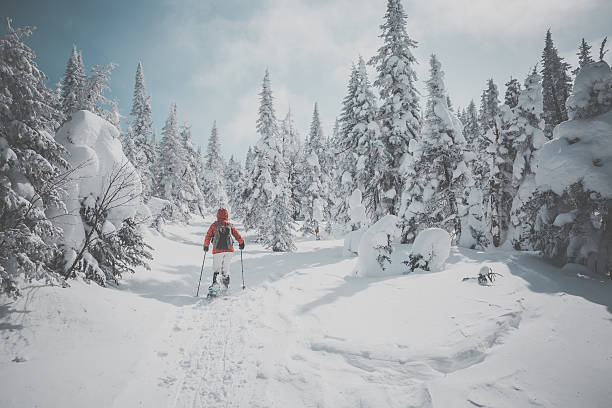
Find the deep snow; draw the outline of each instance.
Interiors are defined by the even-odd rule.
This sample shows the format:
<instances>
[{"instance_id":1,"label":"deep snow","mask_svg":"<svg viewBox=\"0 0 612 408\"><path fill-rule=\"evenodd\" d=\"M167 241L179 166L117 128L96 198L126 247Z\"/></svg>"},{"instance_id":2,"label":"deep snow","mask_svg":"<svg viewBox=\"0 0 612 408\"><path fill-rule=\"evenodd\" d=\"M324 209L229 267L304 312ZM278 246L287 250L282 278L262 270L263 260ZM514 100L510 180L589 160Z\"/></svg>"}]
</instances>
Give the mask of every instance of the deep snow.
<instances>
[{"instance_id":1,"label":"deep snow","mask_svg":"<svg viewBox=\"0 0 612 408\"><path fill-rule=\"evenodd\" d=\"M71 290L32 285L16 303L3 298L0 304L0 407L8 407L359 407L608 407L612 398L609 380L612 373L612 283L587 276L582 267L574 266L558 269L529 254L501 251L481 252L453 247L443 272L367 278L351 276L357 259L342 257L343 240L297 240L297 253L272 253L248 241L244 257L247 290L241 291L239 254L233 258L231 295L211 301L194 298L203 254L201 244L206 225L203 221L190 226L168 225L164 237L152 232L149 240L156 250L152 271L141 271L125 280L117 290L74 281ZM461 281L465 276L475 276L484 264L503 275L490 286L479 285L475 280ZM394 263L406 258L410 247L396 246L393 253ZM202 284L205 289L210 280L212 260L208 257Z\"/></svg>"}]
</instances>

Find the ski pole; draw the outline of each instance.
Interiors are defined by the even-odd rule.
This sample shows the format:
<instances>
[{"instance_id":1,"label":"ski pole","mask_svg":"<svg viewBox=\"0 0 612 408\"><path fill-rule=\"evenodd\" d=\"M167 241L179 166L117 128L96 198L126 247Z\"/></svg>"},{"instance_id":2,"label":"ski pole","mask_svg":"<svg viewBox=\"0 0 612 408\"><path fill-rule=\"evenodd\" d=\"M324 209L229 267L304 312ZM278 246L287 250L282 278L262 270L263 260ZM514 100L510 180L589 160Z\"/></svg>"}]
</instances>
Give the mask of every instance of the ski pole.
<instances>
[{"instance_id":1,"label":"ski pole","mask_svg":"<svg viewBox=\"0 0 612 408\"><path fill-rule=\"evenodd\" d=\"M241 263L242 279L243 283L242 287L243 291L245 289L244 272L243 263L242 250L240 250L241 258Z\"/></svg>"},{"instance_id":2,"label":"ski pole","mask_svg":"<svg viewBox=\"0 0 612 408\"><path fill-rule=\"evenodd\" d=\"M203 272L204 265L205 263L206 253L205 251L202 264L200 277L198 285L197 294L196 292L196 297L200 296L199 295L199 292L201 281L202 276Z\"/></svg>"}]
</instances>

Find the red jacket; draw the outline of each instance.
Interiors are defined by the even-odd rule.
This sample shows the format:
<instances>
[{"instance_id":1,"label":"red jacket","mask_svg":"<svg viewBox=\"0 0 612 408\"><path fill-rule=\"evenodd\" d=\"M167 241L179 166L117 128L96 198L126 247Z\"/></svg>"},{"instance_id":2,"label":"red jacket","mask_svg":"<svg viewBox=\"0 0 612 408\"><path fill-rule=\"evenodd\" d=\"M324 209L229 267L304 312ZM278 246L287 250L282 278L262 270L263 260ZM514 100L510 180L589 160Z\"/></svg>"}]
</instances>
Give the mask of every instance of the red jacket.
<instances>
[{"instance_id":1,"label":"red jacket","mask_svg":"<svg viewBox=\"0 0 612 408\"><path fill-rule=\"evenodd\" d=\"M217 221L221 226L229 225L228 216L229 216L227 210L223 208L220 208L217 213ZM209 228L205 237L204 246L209 246L211 241L214 237L216 233L217 229L216 223L213 223ZM231 228L231 232L234 237L241 245L244 241L234 226L232 224ZM233 252L234 250L233 245L230 249L226 250L220 250L213 247L213 254L224 252Z\"/></svg>"}]
</instances>

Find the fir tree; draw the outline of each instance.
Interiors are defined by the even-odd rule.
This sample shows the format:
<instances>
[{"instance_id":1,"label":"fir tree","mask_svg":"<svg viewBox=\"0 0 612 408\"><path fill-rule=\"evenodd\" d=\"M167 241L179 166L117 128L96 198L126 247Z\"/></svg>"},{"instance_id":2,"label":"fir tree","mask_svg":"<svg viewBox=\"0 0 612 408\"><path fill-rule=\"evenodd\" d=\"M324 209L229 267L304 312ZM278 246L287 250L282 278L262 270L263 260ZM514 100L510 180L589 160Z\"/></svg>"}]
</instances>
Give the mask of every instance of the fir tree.
<instances>
[{"instance_id":1,"label":"fir tree","mask_svg":"<svg viewBox=\"0 0 612 408\"><path fill-rule=\"evenodd\" d=\"M59 252L54 242L62 234L45 215L47 208L62 209L62 172L68 165L62 156L66 152L55 140L53 134L63 120L63 114L57 109L59 104L54 93L45 87L46 75L36 66L34 53L21 39L32 34L33 28L15 29L11 28L11 20L7 18L7 32L0 37L0 91L1 97L0 122L0 291L15 295L19 293L19 281L23 278L26 282L36 279L43 279L49 282L57 282L61 280L53 265Z\"/></svg>"},{"instance_id":2,"label":"fir tree","mask_svg":"<svg viewBox=\"0 0 612 408\"><path fill-rule=\"evenodd\" d=\"M86 78L80 55L77 50L76 45L73 45L72 52L68 60L64 77L61 81L61 102L62 110L66 117L69 117L75 111L83 109L83 101L85 90L84 90Z\"/></svg>"},{"instance_id":3,"label":"fir tree","mask_svg":"<svg viewBox=\"0 0 612 408\"><path fill-rule=\"evenodd\" d=\"M377 55L370 60L370 64L375 65L378 76L373 84L378 88L382 102L379 112L381 131L379 147L383 149L380 153L381 162L377 163L378 168L372 175L371 185L377 186L377 191L371 199L374 204L374 211L376 220L385 214L398 214L400 195L404 189L404 181L400 171L401 162L409 152L409 144L412 139L417 139L421 128L421 114L418 93L416 86L417 77L413 67L417 62L411 51L418 44L409 37L406 31L406 15L400 0L388 0L384 24L381 25L383 44L378 50Z\"/></svg>"},{"instance_id":4,"label":"fir tree","mask_svg":"<svg viewBox=\"0 0 612 408\"><path fill-rule=\"evenodd\" d=\"M189 208L185 200L183 189L183 177L187 170L185 160L185 153L179 129L176 104L172 102L168 117L162 130L162 139L158 147L159 157L156 169L158 173L156 177L157 183L156 191L159 196L164 198L169 201L174 205L177 212L177 216L183 220L188 220L189 216Z\"/></svg>"},{"instance_id":5,"label":"fir tree","mask_svg":"<svg viewBox=\"0 0 612 408\"><path fill-rule=\"evenodd\" d=\"M299 182L302 171L302 164L301 160L302 154L302 148L299 135L294 123L290 108L285 118L280 125L281 146L283 147L283 155L286 166L288 181L290 188L289 202L291 209L292 219L296 220L300 217L301 197Z\"/></svg>"},{"instance_id":6,"label":"fir tree","mask_svg":"<svg viewBox=\"0 0 612 408\"><path fill-rule=\"evenodd\" d=\"M204 170L202 160L201 151L194 147L191 138L191 126L186 124L180 127L180 137L182 145L182 149L185 155L184 160L185 167L183 172L182 181L182 188L184 200L188 206L190 212L198 211L203 214L202 206L204 201L204 195L202 190L203 186Z\"/></svg>"},{"instance_id":7,"label":"fir tree","mask_svg":"<svg viewBox=\"0 0 612 408\"><path fill-rule=\"evenodd\" d=\"M216 123L214 121L209 140L205 160L204 172L205 182L205 202L208 207L214 209L226 206L228 201L224 178L225 164L221 154L221 150Z\"/></svg>"},{"instance_id":8,"label":"fir tree","mask_svg":"<svg viewBox=\"0 0 612 408\"><path fill-rule=\"evenodd\" d=\"M349 90L353 88L351 101L345 99L345 109L341 118L343 124L339 139L338 148L342 153L341 161L339 167L342 188L341 197L349 197L355 189L365 192L366 207L375 219L377 208L378 186L374 180L379 178L371 177L377 171L376 167L377 161L369 159L378 153L373 147L378 146L374 141L380 141L380 129L377 118L378 111L373 92L367 73L364 60L360 56L358 67L351 75ZM344 200L341 212L348 222L348 203Z\"/></svg>"},{"instance_id":9,"label":"fir tree","mask_svg":"<svg viewBox=\"0 0 612 408\"><path fill-rule=\"evenodd\" d=\"M568 119L565 104L571 89L571 80L568 71L570 67L559 55L553 43L550 29L546 32L545 46L542 56L542 68L541 72L542 78L544 117L546 124L546 133L549 138L552 134L552 129L558 124Z\"/></svg>"},{"instance_id":10,"label":"fir tree","mask_svg":"<svg viewBox=\"0 0 612 408\"><path fill-rule=\"evenodd\" d=\"M135 167L139 171L143 184L143 197L146 201L151 194L153 181L152 170L154 159L154 151L152 143L153 129L152 111L150 104L150 97L146 95L146 90L142 65L140 61L137 67L133 97L133 102L130 114L133 118L131 123L132 131L131 136L133 139L133 153L131 159Z\"/></svg>"},{"instance_id":11,"label":"fir tree","mask_svg":"<svg viewBox=\"0 0 612 408\"><path fill-rule=\"evenodd\" d=\"M513 111L513 118L507 134L511 137L512 149L515 153L512 169L512 190L509 194L512 198L512 206L510 212L510 231L509 238L515 249L530 249L528 241L529 232L534 223L529 218L526 209L527 204L532 198L535 193L535 162L537 150L542 147L546 140L544 133L543 108L541 78L535 70L526 78L523 89L520 94L517 105Z\"/></svg>"},{"instance_id":12,"label":"fir tree","mask_svg":"<svg viewBox=\"0 0 612 408\"><path fill-rule=\"evenodd\" d=\"M326 182L326 160L325 153L324 138L319 116L317 103L315 102L309 136L305 142L304 151L304 158L302 178L302 214L304 218L303 232L313 234L319 230L320 225L324 219L324 214L327 209L327 198L329 191L329 186Z\"/></svg>"},{"instance_id":13,"label":"fir tree","mask_svg":"<svg viewBox=\"0 0 612 408\"><path fill-rule=\"evenodd\" d=\"M232 155L229 160L225 169L226 190L229 204L235 217L238 218L244 217L240 210L239 199L240 201L240 192L242 188L242 181L244 174L242 166L239 161L235 160L234 155Z\"/></svg>"},{"instance_id":14,"label":"fir tree","mask_svg":"<svg viewBox=\"0 0 612 408\"><path fill-rule=\"evenodd\" d=\"M290 236L291 225L287 224L283 228L287 229L282 234L278 229L281 225L271 226L274 221L271 217L271 210L284 214L290 214L290 207L288 191L288 181L280 138L278 125L273 104L273 99L269 76L267 69L261 86L259 116L256 125L260 138L253 153L252 162L248 164L252 168L242 194L244 202L244 223L246 228L255 228L258 232L258 239L268 245L274 240L270 234L280 237ZM283 199L276 196L283 195Z\"/></svg>"},{"instance_id":15,"label":"fir tree","mask_svg":"<svg viewBox=\"0 0 612 408\"><path fill-rule=\"evenodd\" d=\"M610 51L604 47L606 47L607 39L607 35L603 40L600 46L599 55L599 61L604 61L605 55Z\"/></svg>"},{"instance_id":16,"label":"fir tree","mask_svg":"<svg viewBox=\"0 0 612 408\"><path fill-rule=\"evenodd\" d=\"M521 90L519 81L515 78L511 77L509 81L505 84L506 88L505 97L505 104L510 108L514 108L517 104L520 91Z\"/></svg>"},{"instance_id":17,"label":"fir tree","mask_svg":"<svg viewBox=\"0 0 612 408\"><path fill-rule=\"evenodd\" d=\"M591 46L586 42L584 38L582 38L578 51L576 54L578 57L578 61L579 65L572 72L573 75L577 75L581 68L587 64L594 62L593 58L591 56Z\"/></svg>"},{"instance_id":18,"label":"fir tree","mask_svg":"<svg viewBox=\"0 0 612 408\"><path fill-rule=\"evenodd\" d=\"M459 207L462 203L465 189L472 183L471 175L463 156L465 141L462 132L462 126L458 118L449 110L441 65L436 56L432 55L430 59L430 77L427 82L428 96L425 113L423 131L415 157L414 174L410 181L406 194L402 196L402 209L403 237L404 241L412 241L419 230L430 227L444 228L457 238L461 235L461 225L459 215Z\"/></svg>"},{"instance_id":19,"label":"fir tree","mask_svg":"<svg viewBox=\"0 0 612 408\"><path fill-rule=\"evenodd\" d=\"M474 144L478 138L480 129L478 119L478 114L476 106L472 99L464 111L464 117L462 120L464 127L464 137L471 151L475 151Z\"/></svg>"}]
</instances>

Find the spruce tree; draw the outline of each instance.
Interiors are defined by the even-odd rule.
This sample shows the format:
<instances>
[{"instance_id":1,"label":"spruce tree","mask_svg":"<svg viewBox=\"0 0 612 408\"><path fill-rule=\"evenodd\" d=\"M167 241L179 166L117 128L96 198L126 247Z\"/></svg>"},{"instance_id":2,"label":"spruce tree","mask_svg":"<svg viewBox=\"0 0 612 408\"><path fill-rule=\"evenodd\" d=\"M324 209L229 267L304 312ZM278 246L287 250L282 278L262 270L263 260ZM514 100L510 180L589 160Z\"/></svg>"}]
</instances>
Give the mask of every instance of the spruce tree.
<instances>
[{"instance_id":1,"label":"spruce tree","mask_svg":"<svg viewBox=\"0 0 612 408\"><path fill-rule=\"evenodd\" d=\"M177 114L177 108L176 103L172 103L168 117L162 130L162 137L158 149L159 157L156 169L158 173L156 177L156 191L158 196L162 197L174 204L175 218L188 221L190 212L188 204L185 200L183 188L183 178L187 170L185 159L186 155L181 138Z\"/></svg>"},{"instance_id":2,"label":"spruce tree","mask_svg":"<svg viewBox=\"0 0 612 408\"><path fill-rule=\"evenodd\" d=\"M0 38L0 91L1 97L0 122L0 292L18 295L21 278L26 282L38 279L53 283L62 280L53 265L59 254L55 243L62 234L46 216L46 209L63 209L61 184L62 172L69 166L63 158L65 151L54 139L54 133L65 117L58 109L59 103L54 93L45 86L46 75L36 66L34 52L21 39L32 34L33 28L13 29L8 18L6 32Z\"/></svg>"},{"instance_id":3,"label":"spruce tree","mask_svg":"<svg viewBox=\"0 0 612 408\"><path fill-rule=\"evenodd\" d=\"M73 45L72 52L68 60L64 76L61 81L61 102L62 110L65 116L68 117L75 111L83 109L83 101L85 90L85 85L86 77L80 55L75 45Z\"/></svg>"},{"instance_id":4,"label":"spruce tree","mask_svg":"<svg viewBox=\"0 0 612 408\"><path fill-rule=\"evenodd\" d=\"M285 237L291 237L291 224L279 224L274 221L275 214L285 219L287 214L291 214L289 198L288 177L280 139L279 128L273 104L273 98L268 69L266 71L262 85L260 96L259 116L256 125L257 132L260 136L249 165L252 169L242 194L244 202L244 223L246 228L257 229L259 240L269 247L289 249L293 248L284 244L280 246L275 244L277 239L281 239L286 243Z\"/></svg>"},{"instance_id":5,"label":"spruce tree","mask_svg":"<svg viewBox=\"0 0 612 408\"><path fill-rule=\"evenodd\" d=\"M203 211L202 207L205 198L202 189L202 184L204 173L201 151L195 148L192 142L192 137L191 126L184 124L180 129L180 137L183 151L185 155L184 160L185 167L183 172L182 183L182 188L184 200L188 206L190 212L194 213L197 209L202 215Z\"/></svg>"},{"instance_id":6,"label":"spruce tree","mask_svg":"<svg viewBox=\"0 0 612 408\"><path fill-rule=\"evenodd\" d=\"M216 123L214 122L209 139L205 161L204 173L205 181L205 195L204 195L206 206L211 209L215 209L226 206L228 201L225 182L224 178L225 164L221 154L221 150Z\"/></svg>"},{"instance_id":7,"label":"spruce tree","mask_svg":"<svg viewBox=\"0 0 612 408\"><path fill-rule=\"evenodd\" d=\"M470 148L470 150L475 151L473 144L478 138L480 129L478 119L478 114L476 106L472 99L464 111L464 117L462 120L464 127L464 137L467 143Z\"/></svg>"},{"instance_id":8,"label":"spruce tree","mask_svg":"<svg viewBox=\"0 0 612 408\"><path fill-rule=\"evenodd\" d=\"M459 208L463 201L464 190L472 183L471 174L463 157L465 142L460 121L448 108L443 72L439 60L433 54L430 59L430 77L427 82L428 95L424 119L424 124L414 168L415 174L408 183L407 195L403 195L401 219L403 224L403 240L412 241L419 230L430 227L444 228L456 239L461 235L461 227Z\"/></svg>"},{"instance_id":9,"label":"spruce tree","mask_svg":"<svg viewBox=\"0 0 612 408\"><path fill-rule=\"evenodd\" d=\"M404 180L399 167L409 151L410 140L417 139L421 128L421 112L418 93L416 86L417 76L413 67L417 62L411 50L418 44L406 33L406 15L400 0L387 0L387 12L384 17L385 22L381 25L383 44L369 63L376 67L378 75L374 83L378 89L382 100L379 112L381 131L379 147L383 149L379 158L381 159L372 175L371 185L378 187L373 197L367 199L374 203L375 220L386 214L397 214L399 209L400 195L404 189Z\"/></svg>"},{"instance_id":10,"label":"spruce tree","mask_svg":"<svg viewBox=\"0 0 612 408\"><path fill-rule=\"evenodd\" d=\"M511 77L509 81L505 84L506 88L505 97L505 104L510 108L514 108L517 104L520 91L521 90L519 81L515 78Z\"/></svg>"},{"instance_id":11,"label":"spruce tree","mask_svg":"<svg viewBox=\"0 0 612 408\"><path fill-rule=\"evenodd\" d=\"M526 78L523 89L520 94L517 105L513 110L512 122L506 135L511 137L512 149L515 153L512 168L512 190L509 195L512 199L512 204L510 212L510 230L509 239L515 249L523 250L530 249L528 241L529 232L533 225L533 220L530 220L526 208L535 193L535 179L536 155L537 151L546 141L544 134L543 108L541 78L534 68L533 72Z\"/></svg>"},{"instance_id":12,"label":"spruce tree","mask_svg":"<svg viewBox=\"0 0 612 408\"><path fill-rule=\"evenodd\" d=\"M141 177L143 185L143 197L146 201L151 194L153 181L152 170L154 159L154 151L152 143L153 127L152 112L150 102L150 97L146 95L146 90L142 65L140 61L137 67L133 97L133 102L130 114L133 118L131 123L133 143L133 152L131 160Z\"/></svg>"},{"instance_id":13,"label":"spruce tree","mask_svg":"<svg viewBox=\"0 0 612 408\"><path fill-rule=\"evenodd\" d=\"M591 55L591 46L586 42L583 37L579 46L578 52L576 54L578 57L578 67L572 71L572 75L577 75L580 69L587 64L594 62L594 61Z\"/></svg>"},{"instance_id":14,"label":"spruce tree","mask_svg":"<svg viewBox=\"0 0 612 408\"><path fill-rule=\"evenodd\" d=\"M327 208L327 199L329 191L329 186L326 182L326 171L325 142L319 116L317 103L315 103L309 135L304 146L304 157L302 179L302 214L304 218L303 232L310 234L314 234L319 228L324 219L324 215Z\"/></svg>"},{"instance_id":15,"label":"spruce tree","mask_svg":"<svg viewBox=\"0 0 612 408\"><path fill-rule=\"evenodd\" d=\"M227 191L228 202L234 217L239 218L243 216L241 212L239 203L240 199L240 193L242 186L242 181L244 176L244 172L241 163L234 158L232 154L225 168L226 193Z\"/></svg>"},{"instance_id":16,"label":"spruce tree","mask_svg":"<svg viewBox=\"0 0 612 408\"><path fill-rule=\"evenodd\" d=\"M286 166L288 180L290 191L289 200L291 209L292 219L296 220L300 217L301 197L299 183L302 171L302 148L300 138L292 116L290 108L285 118L280 125L280 132L283 155Z\"/></svg>"},{"instance_id":17,"label":"spruce tree","mask_svg":"<svg viewBox=\"0 0 612 408\"><path fill-rule=\"evenodd\" d=\"M568 73L570 66L559 55L557 50L554 46L550 29L546 32L545 46L542 56L542 68L541 72L542 78L544 117L546 128L545 132L550 139L553 128L558 124L568 119L565 103L571 91L571 79Z\"/></svg>"}]
</instances>

